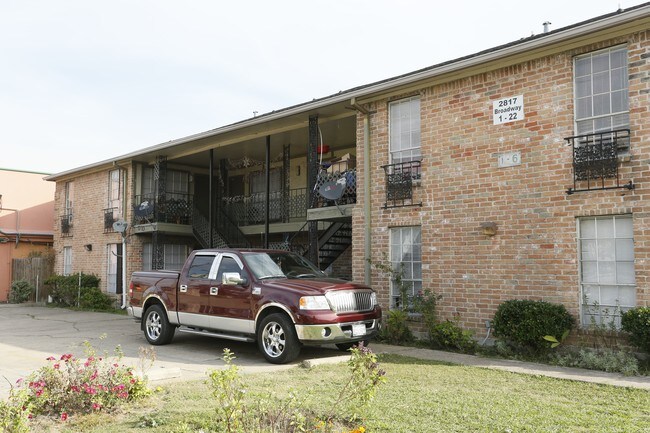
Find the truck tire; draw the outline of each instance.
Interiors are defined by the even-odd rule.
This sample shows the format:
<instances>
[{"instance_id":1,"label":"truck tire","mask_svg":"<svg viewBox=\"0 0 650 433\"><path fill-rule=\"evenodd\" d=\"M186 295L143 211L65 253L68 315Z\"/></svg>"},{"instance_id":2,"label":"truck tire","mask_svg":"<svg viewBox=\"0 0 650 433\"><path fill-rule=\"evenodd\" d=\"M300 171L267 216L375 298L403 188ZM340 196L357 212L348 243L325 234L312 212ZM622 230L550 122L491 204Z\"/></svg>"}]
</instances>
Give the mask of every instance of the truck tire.
<instances>
[{"instance_id":1,"label":"truck tire","mask_svg":"<svg viewBox=\"0 0 650 433\"><path fill-rule=\"evenodd\" d=\"M301 346L296 334L293 324L287 315L280 313L273 313L263 319L258 329L257 336L258 347L268 362L276 364L282 364L290 362L297 358L300 352Z\"/></svg>"},{"instance_id":2,"label":"truck tire","mask_svg":"<svg viewBox=\"0 0 650 433\"><path fill-rule=\"evenodd\" d=\"M147 309L144 316L144 332L146 340L152 345L164 345L170 343L175 333L175 328L169 323L164 310L160 305L153 305Z\"/></svg>"},{"instance_id":3,"label":"truck tire","mask_svg":"<svg viewBox=\"0 0 650 433\"><path fill-rule=\"evenodd\" d=\"M363 341L359 341L350 343L340 343L336 344L336 347L341 351L349 351L351 348L356 347L360 344L358 343L363 343L364 347L368 346L370 342L369 340L361 340Z\"/></svg>"}]
</instances>

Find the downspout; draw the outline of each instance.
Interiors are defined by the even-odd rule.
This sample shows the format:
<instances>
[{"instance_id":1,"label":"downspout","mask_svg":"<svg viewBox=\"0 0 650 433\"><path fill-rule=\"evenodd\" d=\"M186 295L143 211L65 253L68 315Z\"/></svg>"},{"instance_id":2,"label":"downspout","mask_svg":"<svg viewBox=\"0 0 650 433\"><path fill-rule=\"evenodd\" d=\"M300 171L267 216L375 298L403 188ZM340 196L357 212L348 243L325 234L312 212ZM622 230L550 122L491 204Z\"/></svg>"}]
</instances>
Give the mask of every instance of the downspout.
<instances>
[{"instance_id":1,"label":"downspout","mask_svg":"<svg viewBox=\"0 0 650 433\"><path fill-rule=\"evenodd\" d=\"M112 164L119 169L121 173L124 173L124 178L122 184L122 214L123 220L126 224L123 232L121 232L122 242L122 303L119 309L125 309L127 306L127 260L126 237L127 236L126 231L128 227L128 223L126 223L126 202L126 198L128 174L128 170L119 165L116 160Z\"/></svg>"},{"instance_id":2,"label":"downspout","mask_svg":"<svg viewBox=\"0 0 650 433\"><path fill-rule=\"evenodd\" d=\"M370 134L369 111L356 102L356 98L352 98L351 103L352 107L363 115L364 135L364 200L363 212L364 214L364 283L371 286L371 247L372 243L371 234L371 215L370 160Z\"/></svg>"}]
</instances>

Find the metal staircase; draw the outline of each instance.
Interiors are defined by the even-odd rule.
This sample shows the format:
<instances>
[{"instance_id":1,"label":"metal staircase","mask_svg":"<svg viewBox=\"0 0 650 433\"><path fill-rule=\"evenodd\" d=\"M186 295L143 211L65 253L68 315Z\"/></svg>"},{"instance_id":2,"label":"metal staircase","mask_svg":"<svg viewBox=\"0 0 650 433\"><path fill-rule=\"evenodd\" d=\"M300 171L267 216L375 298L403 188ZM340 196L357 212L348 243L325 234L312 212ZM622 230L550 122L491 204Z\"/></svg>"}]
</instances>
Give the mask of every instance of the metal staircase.
<instances>
[{"instance_id":1,"label":"metal staircase","mask_svg":"<svg viewBox=\"0 0 650 433\"><path fill-rule=\"evenodd\" d=\"M192 226L194 235L203 248L245 248L250 246L244 235L234 223L221 211L217 211L217 216L216 227L212 227L212 231L213 245L209 246L209 240L210 230L208 220L198 209L194 208L193 213Z\"/></svg>"},{"instance_id":2,"label":"metal staircase","mask_svg":"<svg viewBox=\"0 0 650 433\"><path fill-rule=\"evenodd\" d=\"M333 222L319 237L318 243L319 267L323 270L330 266L352 243L352 222Z\"/></svg>"}]
</instances>

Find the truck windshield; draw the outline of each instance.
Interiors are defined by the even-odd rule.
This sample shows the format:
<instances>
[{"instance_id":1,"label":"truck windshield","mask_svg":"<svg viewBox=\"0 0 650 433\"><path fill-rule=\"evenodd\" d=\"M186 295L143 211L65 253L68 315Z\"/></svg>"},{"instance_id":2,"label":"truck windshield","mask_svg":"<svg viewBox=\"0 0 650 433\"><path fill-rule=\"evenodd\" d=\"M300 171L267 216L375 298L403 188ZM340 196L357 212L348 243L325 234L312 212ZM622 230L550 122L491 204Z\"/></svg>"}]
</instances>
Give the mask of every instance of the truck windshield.
<instances>
[{"instance_id":1,"label":"truck windshield","mask_svg":"<svg viewBox=\"0 0 650 433\"><path fill-rule=\"evenodd\" d=\"M278 264L285 275L289 278L321 278L327 276L308 260L301 256L291 252L281 251L269 252L268 254L273 261Z\"/></svg>"},{"instance_id":2,"label":"truck windshield","mask_svg":"<svg viewBox=\"0 0 650 433\"><path fill-rule=\"evenodd\" d=\"M283 273L281 268L273 260L267 253L248 253L243 255L245 261L250 269L257 279L276 278L286 278L286 275Z\"/></svg>"}]
</instances>

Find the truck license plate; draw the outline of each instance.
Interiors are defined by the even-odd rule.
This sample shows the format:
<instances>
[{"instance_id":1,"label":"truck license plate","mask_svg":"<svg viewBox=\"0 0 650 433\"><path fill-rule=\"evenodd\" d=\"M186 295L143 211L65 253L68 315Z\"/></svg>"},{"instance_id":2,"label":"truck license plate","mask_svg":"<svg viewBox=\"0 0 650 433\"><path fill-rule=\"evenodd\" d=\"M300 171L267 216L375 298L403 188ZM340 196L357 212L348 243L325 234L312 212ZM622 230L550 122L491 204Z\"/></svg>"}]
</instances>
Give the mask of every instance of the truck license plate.
<instances>
[{"instance_id":1,"label":"truck license plate","mask_svg":"<svg viewBox=\"0 0 650 433\"><path fill-rule=\"evenodd\" d=\"M353 324L352 327L352 333L354 337L366 335L366 328L365 324Z\"/></svg>"}]
</instances>

